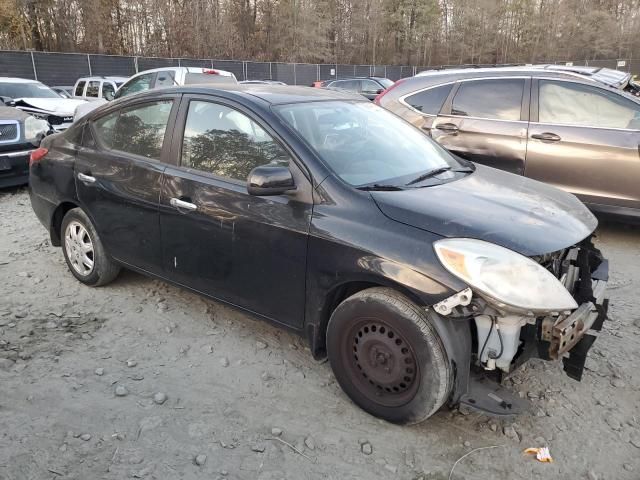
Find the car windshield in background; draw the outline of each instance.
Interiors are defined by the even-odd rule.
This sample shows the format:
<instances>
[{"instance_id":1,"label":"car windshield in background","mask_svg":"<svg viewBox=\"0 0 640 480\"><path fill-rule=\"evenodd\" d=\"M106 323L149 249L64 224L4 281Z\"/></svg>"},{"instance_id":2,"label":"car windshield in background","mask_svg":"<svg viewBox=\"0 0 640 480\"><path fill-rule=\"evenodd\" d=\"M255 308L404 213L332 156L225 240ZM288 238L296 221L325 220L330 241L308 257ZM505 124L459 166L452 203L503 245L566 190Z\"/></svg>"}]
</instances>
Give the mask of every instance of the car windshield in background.
<instances>
[{"instance_id":1,"label":"car windshield in background","mask_svg":"<svg viewBox=\"0 0 640 480\"><path fill-rule=\"evenodd\" d=\"M25 98L60 98L60 95L45 85L40 83L0 83L0 96L14 99Z\"/></svg>"},{"instance_id":2,"label":"car windshield in background","mask_svg":"<svg viewBox=\"0 0 640 480\"><path fill-rule=\"evenodd\" d=\"M377 79L377 80L385 89L391 87L395 82L386 78L380 78L382 79Z\"/></svg>"},{"instance_id":3,"label":"car windshield in background","mask_svg":"<svg viewBox=\"0 0 640 480\"><path fill-rule=\"evenodd\" d=\"M379 185L403 187L417 178L430 172L442 171L450 169L468 168L419 130L388 111L368 102L323 101L283 105L274 108L280 117L306 140L324 162L344 181L354 186Z\"/></svg>"}]
</instances>

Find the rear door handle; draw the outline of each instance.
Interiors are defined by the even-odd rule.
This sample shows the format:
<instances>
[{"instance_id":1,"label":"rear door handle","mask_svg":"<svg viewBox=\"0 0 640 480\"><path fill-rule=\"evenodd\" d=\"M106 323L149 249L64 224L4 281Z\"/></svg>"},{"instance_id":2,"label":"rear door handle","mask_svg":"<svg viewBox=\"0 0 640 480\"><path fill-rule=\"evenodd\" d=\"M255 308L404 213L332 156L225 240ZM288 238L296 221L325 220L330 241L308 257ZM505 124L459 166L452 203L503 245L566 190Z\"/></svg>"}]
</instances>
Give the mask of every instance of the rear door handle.
<instances>
[{"instance_id":1,"label":"rear door handle","mask_svg":"<svg viewBox=\"0 0 640 480\"><path fill-rule=\"evenodd\" d=\"M442 131L454 133L459 131L459 127L456 125L452 123L441 123L443 124L439 124L434 127L435 128Z\"/></svg>"},{"instance_id":2,"label":"rear door handle","mask_svg":"<svg viewBox=\"0 0 640 480\"><path fill-rule=\"evenodd\" d=\"M77 178L82 182L86 184L92 184L96 182L96 178L92 176L81 173L77 173Z\"/></svg>"},{"instance_id":3,"label":"rear door handle","mask_svg":"<svg viewBox=\"0 0 640 480\"><path fill-rule=\"evenodd\" d=\"M546 142L557 142L561 140L561 137L556 134L549 132L543 132L545 133L535 134L530 135L533 139L537 139Z\"/></svg>"},{"instance_id":4,"label":"rear door handle","mask_svg":"<svg viewBox=\"0 0 640 480\"><path fill-rule=\"evenodd\" d=\"M170 205L174 207L179 210L194 211L198 209L197 205L180 199L178 198L171 198L170 201Z\"/></svg>"}]
</instances>

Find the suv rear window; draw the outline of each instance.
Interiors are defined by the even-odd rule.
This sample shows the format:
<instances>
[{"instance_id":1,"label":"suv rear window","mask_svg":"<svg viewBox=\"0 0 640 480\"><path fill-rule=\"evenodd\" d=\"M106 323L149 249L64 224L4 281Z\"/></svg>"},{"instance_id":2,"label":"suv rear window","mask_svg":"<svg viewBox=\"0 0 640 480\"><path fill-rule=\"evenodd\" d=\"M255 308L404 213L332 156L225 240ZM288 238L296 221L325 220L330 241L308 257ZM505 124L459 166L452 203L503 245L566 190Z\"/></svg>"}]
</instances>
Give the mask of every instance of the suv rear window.
<instances>
[{"instance_id":1,"label":"suv rear window","mask_svg":"<svg viewBox=\"0 0 640 480\"><path fill-rule=\"evenodd\" d=\"M226 76L213 74L197 73L187 73L185 77L185 85L196 84L210 84L214 83L221 84L233 84L237 83L233 76Z\"/></svg>"},{"instance_id":2,"label":"suv rear window","mask_svg":"<svg viewBox=\"0 0 640 480\"><path fill-rule=\"evenodd\" d=\"M436 115L439 113L454 84L448 84L427 89L416 93L404 99L405 103L425 114Z\"/></svg>"},{"instance_id":3,"label":"suv rear window","mask_svg":"<svg viewBox=\"0 0 640 480\"><path fill-rule=\"evenodd\" d=\"M517 121L521 119L521 107L524 89L524 79L493 79L491 80L477 80L461 82L460 86L454 98L451 113L456 115L490 119Z\"/></svg>"}]
</instances>

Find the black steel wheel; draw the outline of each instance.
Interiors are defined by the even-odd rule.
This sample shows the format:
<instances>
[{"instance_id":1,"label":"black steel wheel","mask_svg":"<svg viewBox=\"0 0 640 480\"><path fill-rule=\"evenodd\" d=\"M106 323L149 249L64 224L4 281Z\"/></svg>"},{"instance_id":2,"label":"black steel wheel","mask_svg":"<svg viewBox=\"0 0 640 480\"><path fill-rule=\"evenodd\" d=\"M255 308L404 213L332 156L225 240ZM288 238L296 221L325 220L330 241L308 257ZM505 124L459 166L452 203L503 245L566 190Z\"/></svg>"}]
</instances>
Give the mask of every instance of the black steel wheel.
<instances>
[{"instance_id":1,"label":"black steel wheel","mask_svg":"<svg viewBox=\"0 0 640 480\"><path fill-rule=\"evenodd\" d=\"M332 314L327 331L327 349L330 363L338 381L343 389L352 400L367 412L395 423L416 423L426 419L442 406L451 391L452 372L443 344L429 320L427 313L401 294L386 288L372 288L358 293L342 302Z\"/></svg>"}]
</instances>

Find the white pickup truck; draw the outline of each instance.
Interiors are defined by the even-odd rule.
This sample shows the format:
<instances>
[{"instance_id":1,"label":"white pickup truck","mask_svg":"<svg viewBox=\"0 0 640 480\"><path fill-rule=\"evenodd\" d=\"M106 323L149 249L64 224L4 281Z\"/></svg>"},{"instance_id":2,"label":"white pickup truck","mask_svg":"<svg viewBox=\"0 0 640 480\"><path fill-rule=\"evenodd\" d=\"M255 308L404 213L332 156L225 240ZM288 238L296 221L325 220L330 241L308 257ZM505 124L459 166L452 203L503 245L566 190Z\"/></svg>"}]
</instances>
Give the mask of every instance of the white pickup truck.
<instances>
[{"instance_id":1,"label":"white pickup truck","mask_svg":"<svg viewBox=\"0 0 640 480\"><path fill-rule=\"evenodd\" d=\"M227 84L238 84L237 80L234 74L224 70L193 67L165 67L140 72L130 78L123 84L118 89L115 94L114 99L140 92L153 89L175 86L180 86L194 84L210 84L214 83ZM80 105L76 108L74 118L78 119L102 105L108 102L105 98L100 99Z\"/></svg>"}]
</instances>

